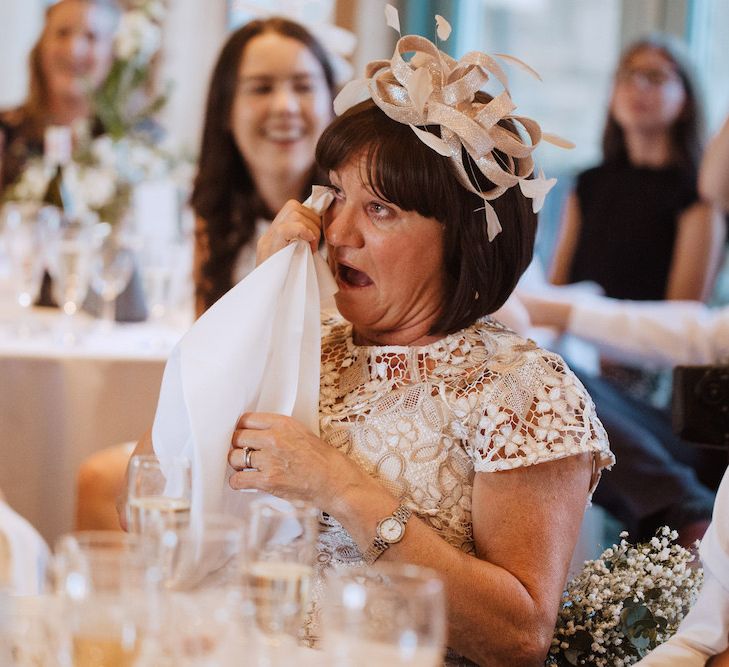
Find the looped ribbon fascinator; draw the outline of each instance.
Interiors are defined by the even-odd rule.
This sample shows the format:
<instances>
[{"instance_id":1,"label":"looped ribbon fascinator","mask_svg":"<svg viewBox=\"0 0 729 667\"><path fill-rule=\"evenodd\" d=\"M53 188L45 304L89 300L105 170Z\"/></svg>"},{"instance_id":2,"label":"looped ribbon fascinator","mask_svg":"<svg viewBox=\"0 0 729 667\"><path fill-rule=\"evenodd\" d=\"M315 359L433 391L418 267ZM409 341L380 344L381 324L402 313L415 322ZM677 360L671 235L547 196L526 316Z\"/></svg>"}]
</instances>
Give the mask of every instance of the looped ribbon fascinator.
<instances>
[{"instance_id":1,"label":"looped ribbon fascinator","mask_svg":"<svg viewBox=\"0 0 729 667\"><path fill-rule=\"evenodd\" d=\"M508 79L497 59L514 64L541 81L537 72L517 58L502 54L489 55L479 52L470 52L458 60L453 59L425 37L407 34L398 40L391 60L377 60L367 64L364 78L354 79L344 87L333 103L336 115L369 98L391 119L409 126L421 141L436 152L449 158L459 181L465 188L483 199L489 239L493 239L502 229L493 206L489 203L503 194L507 189L518 185L525 196L531 198L534 213L541 209L546 195L556 182L555 178L547 179L541 169L535 178L528 178L534 171L532 152L542 140L563 148L572 148L573 144L555 135L544 133L535 120L514 114L516 107L509 92ZM487 103L476 102L475 96L493 77L504 90ZM489 191L481 191L472 183L467 170L474 166L494 184ZM439 40L445 41L452 31L448 22L440 16L435 16ZM388 25L400 32L397 10L388 4L385 11ZM527 144L521 137L498 124L503 119L509 119L530 138ZM439 125L440 137L423 128L428 125ZM462 148L471 156L472 164L463 165ZM404 59L407 53L415 54L408 60Z\"/></svg>"}]
</instances>

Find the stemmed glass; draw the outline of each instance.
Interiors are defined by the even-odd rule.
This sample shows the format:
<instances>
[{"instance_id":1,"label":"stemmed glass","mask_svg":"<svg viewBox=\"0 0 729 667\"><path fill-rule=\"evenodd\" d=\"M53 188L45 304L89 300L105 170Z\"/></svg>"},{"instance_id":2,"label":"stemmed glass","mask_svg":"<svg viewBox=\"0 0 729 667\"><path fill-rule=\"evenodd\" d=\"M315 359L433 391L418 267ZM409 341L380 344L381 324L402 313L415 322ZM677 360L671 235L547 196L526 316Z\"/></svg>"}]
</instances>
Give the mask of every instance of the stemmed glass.
<instances>
[{"instance_id":1,"label":"stemmed glass","mask_svg":"<svg viewBox=\"0 0 729 667\"><path fill-rule=\"evenodd\" d=\"M57 226L57 210L51 207L41 207L31 202L10 202L3 205L2 213L5 244L10 263L11 275L17 302L22 311L18 321L17 332L22 337L28 336L32 331L29 320L29 311L38 295L45 266L44 257L44 228Z\"/></svg>"},{"instance_id":2,"label":"stemmed glass","mask_svg":"<svg viewBox=\"0 0 729 667\"><path fill-rule=\"evenodd\" d=\"M190 461L182 457L174 457L165 469L154 455L135 455L130 459L126 507L129 532L156 537L160 537L165 530L186 527L189 522L192 487L191 466Z\"/></svg>"},{"instance_id":3,"label":"stemmed glass","mask_svg":"<svg viewBox=\"0 0 729 667\"><path fill-rule=\"evenodd\" d=\"M101 297L102 302L101 321L103 329L108 330L113 328L115 320L115 306L117 297L123 292L130 280L134 266L133 253L122 231L112 229L108 223L103 223L98 226L97 237L97 243L91 267L91 285L96 293Z\"/></svg>"},{"instance_id":4,"label":"stemmed glass","mask_svg":"<svg viewBox=\"0 0 729 667\"><path fill-rule=\"evenodd\" d=\"M91 266L93 255L93 245L95 229L95 219L89 215L74 220L62 219L58 226L49 230L47 245L49 269L54 282L54 290L56 298L65 315L60 335L62 342L72 344L76 342L77 336L74 317L78 312L87 294L91 276Z\"/></svg>"},{"instance_id":5,"label":"stemmed glass","mask_svg":"<svg viewBox=\"0 0 729 667\"><path fill-rule=\"evenodd\" d=\"M445 602L442 582L434 571L411 565L384 563L374 568L339 568L328 574L322 612L324 649L331 663L343 667L363 667L380 664L395 667L435 667L442 664L445 645Z\"/></svg>"}]
</instances>

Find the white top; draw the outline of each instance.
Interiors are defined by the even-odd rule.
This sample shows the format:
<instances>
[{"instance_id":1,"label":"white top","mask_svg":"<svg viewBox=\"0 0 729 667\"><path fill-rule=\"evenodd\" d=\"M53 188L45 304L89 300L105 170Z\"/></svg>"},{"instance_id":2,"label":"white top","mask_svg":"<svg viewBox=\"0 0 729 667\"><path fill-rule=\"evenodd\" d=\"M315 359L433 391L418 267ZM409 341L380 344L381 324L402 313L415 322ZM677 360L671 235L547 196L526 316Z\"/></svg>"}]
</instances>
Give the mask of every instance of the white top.
<instances>
[{"instance_id":1,"label":"white top","mask_svg":"<svg viewBox=\"0 0 729 667\"><path fill-rule=\"evenodd\" d=\"M638 664L644 667L703 667L709 657L725 651L729 645L729 472L724 475L716 497L712 522L701 544L700 554L705 573L705 580L697 601L672 638L652 652Z\"/></svg>"},{"instance_id":2,"label":"white top","mask_svg":"<svg viewBox=\"0 0 729 667\"><path fill-rule=\"evenodd\" d=\"M621 301L605 298L593 298L579 301L573 304L571 317L568 326L568 332L590 341L612 358L629 363L634 362L659 366L686 364L710 364L729 357L729 307L711 310L701 303L688 301L656 302L641 302Z\"/></svg>"},{"instance_id":3,"label":"white top","mask_svg":"<svg viewBox=\"0 0 729 667\"><path fill-rule=\"evenodd\" d=\"M256 255L257 243L269 228L271 221L261 218L256 220L254 233L251 239L240 250L233 269L233 284L237 284L256 268Z\"/></svg>"}]
</instances>

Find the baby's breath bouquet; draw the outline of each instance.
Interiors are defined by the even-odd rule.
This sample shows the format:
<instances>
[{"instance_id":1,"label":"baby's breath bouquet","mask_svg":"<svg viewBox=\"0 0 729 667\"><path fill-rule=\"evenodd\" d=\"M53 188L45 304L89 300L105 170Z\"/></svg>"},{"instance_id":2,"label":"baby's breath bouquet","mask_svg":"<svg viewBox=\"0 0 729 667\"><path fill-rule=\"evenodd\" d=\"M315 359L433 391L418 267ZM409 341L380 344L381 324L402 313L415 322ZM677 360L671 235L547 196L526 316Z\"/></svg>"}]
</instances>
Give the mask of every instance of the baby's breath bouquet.
<instances>
[{"instance_id":1,"label":"baby's breath bouquet","mask_svg":"<svg viewBox=\"0 0 729 667\"><path fill-rule=\"evenodd\" d=\"M599 667L622 667L631 665L674 634L679 624L694 602L703 579L703 571L689 567L694 555L676 543L677 533L663 526L649 542L633 545L626 542L627 533L621 533L621 543L604 551L597 560L586 562L582 571L570 581L564 594L553 641L546 663L547 667L562 667L584 665Z\"/></svg>"}]
</instances>

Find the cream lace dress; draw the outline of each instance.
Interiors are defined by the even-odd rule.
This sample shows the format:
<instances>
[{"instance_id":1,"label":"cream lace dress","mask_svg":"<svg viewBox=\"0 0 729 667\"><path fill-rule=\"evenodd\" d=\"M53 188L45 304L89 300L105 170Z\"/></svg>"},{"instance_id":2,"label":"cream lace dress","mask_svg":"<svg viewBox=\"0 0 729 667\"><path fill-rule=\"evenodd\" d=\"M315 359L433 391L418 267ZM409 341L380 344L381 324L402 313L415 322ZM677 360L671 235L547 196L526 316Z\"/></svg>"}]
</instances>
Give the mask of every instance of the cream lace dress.
<instances>
[{"instance_id":1,"label":"cream lace dress","mask_svg":"<svg viewBox=\"0 0 729 667\"><path fill-rule=\"evenodd\" d=\"M351 324L334 317L323 324L320 405L321 438L342 451L377 479L447 542L470 555L475 553L471 516L472 489L475 472L496 472L546 462L585 452L593 452L593 492L602 468L614 462L604 430L586 391L558 355L546 351L486 317L462 331L425 346L405 347L392 346L370 347L354 345ZM323 576L330 565L361 564L363 556L354 541L334 519L324 515L318 548L319 574ZM312 618L311 633L315 635L316 618Z\"/></svg>"}]
</instances>

